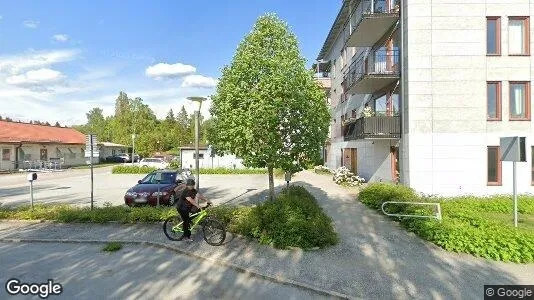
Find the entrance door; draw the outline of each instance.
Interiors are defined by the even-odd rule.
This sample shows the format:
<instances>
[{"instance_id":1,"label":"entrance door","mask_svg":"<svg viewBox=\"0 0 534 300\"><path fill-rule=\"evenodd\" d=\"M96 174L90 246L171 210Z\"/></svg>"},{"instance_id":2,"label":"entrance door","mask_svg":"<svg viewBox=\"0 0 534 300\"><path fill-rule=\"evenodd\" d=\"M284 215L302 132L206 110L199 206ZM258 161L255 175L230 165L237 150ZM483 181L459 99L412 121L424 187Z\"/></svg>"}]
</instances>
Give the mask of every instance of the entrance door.
<instances>
[{"instance_id":1,"label":"entrance door","mask_svg":"<svg viewBox=\"0 0 534 300\"><path fill-rule=\"evenodd\" d=\"M355 148L346 148L344 149L343 158L343 166L344 166L349 169L352 173L357 174L357 149Z\"/></svg>"},{"instance_id":2,"label":"entrance door","mask_svg":"<svg viewBox=\"0 0 534 300\"><path fill-rule=\"evenodd\" d=\"M393 183L394 182L399 182L400 178L400 174L399 155L399 148L397 147L391 147L390 154L391 152L391 166L392 174L391 174Z\"/></svg>"},{"instance_id":3,"label":"entrance door","mask_svg":"<svg viewBox=\"0 0 534 300\"><path fill-rule=\"evenodd\" d=\"M41 149L40 152L40 159L41 161L45 161L48 160L47 149Z\"/></svg>"},{"instance_id":4,"label":"entrance door","mask_svg":"<svg viewBox=\"0 0 534 300\"><path fill-rule=\"evenodd\" d=\"M351 151L351 168L352 173L357 174L358 174L357 161L357 148L352 148Z\"/></svg>"}]
</instances>

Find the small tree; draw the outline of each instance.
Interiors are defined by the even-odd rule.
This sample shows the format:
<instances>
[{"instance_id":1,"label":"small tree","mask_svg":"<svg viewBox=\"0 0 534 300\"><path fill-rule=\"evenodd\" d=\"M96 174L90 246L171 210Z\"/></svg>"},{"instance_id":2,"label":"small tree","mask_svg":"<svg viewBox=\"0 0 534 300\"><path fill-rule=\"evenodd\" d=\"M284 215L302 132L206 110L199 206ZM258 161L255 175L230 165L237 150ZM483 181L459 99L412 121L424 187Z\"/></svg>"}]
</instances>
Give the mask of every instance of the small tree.
<instances>
[{"instance_id":1,"label":"small tree","mask_svg":"<svg viewBox=\"0 0 534 300\"><path fill-rule=\"evenodd\" d=\"M211 133L209 139L219 152L232 153L243 159L245 166L268 168L270 198L274 199L274 186L273 169L280 168L286 171L295 172L302 170L307 164L316 160L320 154L319 150L326 140L330 115L326 106L324 90L314 81L312 72L306 69L304 60L300 54L297 40L286 24L273 14L268 14L258 19L251 33L247 35L239 45L231 65L224 68L210 110L213 120Z\"/></svg>"}]
</instances>

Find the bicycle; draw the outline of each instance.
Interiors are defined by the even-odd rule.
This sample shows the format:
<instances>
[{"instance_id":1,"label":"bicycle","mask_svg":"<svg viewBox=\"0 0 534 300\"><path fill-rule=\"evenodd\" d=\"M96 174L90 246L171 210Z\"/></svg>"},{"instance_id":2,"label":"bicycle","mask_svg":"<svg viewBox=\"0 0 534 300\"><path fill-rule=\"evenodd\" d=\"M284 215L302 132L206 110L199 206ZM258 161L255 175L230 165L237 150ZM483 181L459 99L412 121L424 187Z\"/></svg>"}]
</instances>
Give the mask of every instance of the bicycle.
<instances>
[{"instance_id":1,"label":"bicycle","mask_svg":"<svg viewBox=\"0 0 534 300\"><path fill-rule=\"evenodd\" d=\"M226 229L222 222L213 217L208 215L207 208L211 205L208 204L198 212L191 215L191 221L190 230L193 231L198 225L202 226L203 238L209 245L216 246L220 246L224 241L226 237ZM164 233L169 240L176 241L183 233L182 225L183 221L179 214L167 218L164 222L163 227ZM215 237L215 241L211 239Z\"/></svg>"}]
</instances>

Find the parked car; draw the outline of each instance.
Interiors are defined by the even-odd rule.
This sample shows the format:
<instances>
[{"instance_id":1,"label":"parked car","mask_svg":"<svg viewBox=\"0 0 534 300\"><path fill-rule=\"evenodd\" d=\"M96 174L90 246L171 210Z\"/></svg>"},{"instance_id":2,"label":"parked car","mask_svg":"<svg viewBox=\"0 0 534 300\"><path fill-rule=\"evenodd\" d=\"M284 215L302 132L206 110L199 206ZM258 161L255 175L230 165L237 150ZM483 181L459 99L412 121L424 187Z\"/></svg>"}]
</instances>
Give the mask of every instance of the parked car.
<instances>
[{"instance_id":1,"label":"parked car","mask_svg":"<svg viewBox=\"0 0 534 300\"><path fill-rule=\"evenodd\" d=\"M162 159L160 158L145 158L140 161L139 165L143 167L153 167L159 169L164 169L168 167L170 165Z\"/></svg>"},{"instance_id":2,"label":"parked car","mask_svg":"<svg viewBox=\"0 0 534 300\"><path fill-rule=\"evenodd\" d=\"M125 162L127 162L131 159L130 158L128 154L118 154L116 155L110 156L106 158L106 162L127 163Z\"/></svg>"},{"instance_id":3,"label":"parked car","mask_svg":"<svg viewBox=\"0 0 534 300\"><path fill-rule=\"evenodd\" d=\"M132 206L136 204L148 204L152 206L157 205L158 193L158 189L159 187L160 205L175 205L176 202L180 194L185 188L185 180L180 171L159 170L149 174L141 180L138 181L138 184L128 190L124 197L125 205ZM158 183L156 180L158 173L161 173L162 180Z\"/></svg>"}]
</instances>

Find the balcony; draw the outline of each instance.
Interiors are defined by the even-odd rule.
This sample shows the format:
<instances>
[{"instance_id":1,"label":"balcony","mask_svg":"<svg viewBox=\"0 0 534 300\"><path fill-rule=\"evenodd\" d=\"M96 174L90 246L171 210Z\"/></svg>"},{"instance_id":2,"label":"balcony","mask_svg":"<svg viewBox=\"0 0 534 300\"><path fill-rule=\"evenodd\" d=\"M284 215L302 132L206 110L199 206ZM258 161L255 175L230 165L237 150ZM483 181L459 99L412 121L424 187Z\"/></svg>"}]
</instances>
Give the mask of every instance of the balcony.
<instances>
[{"instance_id":1,"label":"balcony","mask_svg":"<svg viewBox=\"0 0 534 300\"><path fill-rule=\"evenodd\" d=\"M375 51L366 56L364 52L353 62L344 76L343 85L345 91L350 94L371 94L380 90L396 82L399 78L399 49L389 50L382 49L382 50Z\"/></svg>"},{"instance_id":2,"label":"balcony","mask_svg":"<svg viewBox=\"0 0 534 300\"><path fill-rule=\"evenodd\" d=\"M375 116L371 117L363 117L349 122L343 127L344 141L368 139L399 139L401 130L400 117L398 116Z\"/></svg>"},{"instance_id":3,"label":"balcony","mask_svg":"<svg viewBox=\"0 0 534 300\"><path fill-rule=\"evenodd\" d=\"M346 47L370 47L376 44L398 20L400 15L399 0L361 0L356 8L351 14L346 26Z\"/></svg>"},{"instance_id":4,"label":"balcony","mask_svg":"<svg viewBox=\"0 0 534 300\"><path fill-rule=\"evenodd\" d=\"M324 72L322 73L317 73L314 75L314 79L324 88L322 89L329 90L331 87L331 80L330 76L328 72Z\"/></svg>"}]
</instances>

